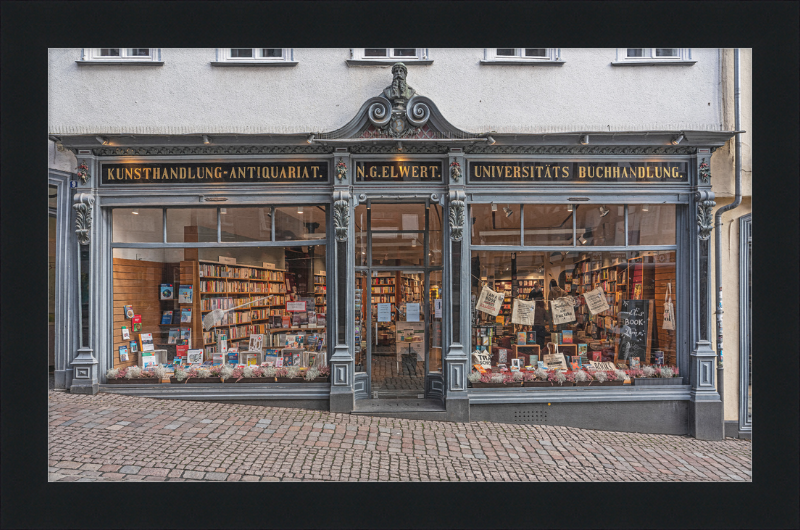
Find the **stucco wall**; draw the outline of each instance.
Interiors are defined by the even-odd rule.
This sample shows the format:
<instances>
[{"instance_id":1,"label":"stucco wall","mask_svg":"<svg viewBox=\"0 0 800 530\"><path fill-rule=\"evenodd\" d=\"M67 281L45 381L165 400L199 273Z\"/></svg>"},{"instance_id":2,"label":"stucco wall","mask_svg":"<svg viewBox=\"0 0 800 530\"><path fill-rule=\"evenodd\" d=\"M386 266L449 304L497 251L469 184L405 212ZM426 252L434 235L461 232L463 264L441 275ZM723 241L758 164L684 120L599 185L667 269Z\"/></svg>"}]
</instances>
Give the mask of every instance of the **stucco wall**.
<instances>
[{"instance_id":1,"label":"stucco wall","mask_svg":"<svg viewBox=\"0 0 800 530\"><path fill-rule=\"evenodd\" d=\"M294 49L295 68L211 67L216 55L214 48L162 49L163 66L79 66L80 48L49 50L49 132L55 134L116 133L186 134L195 133L298 133L336 130L352 118L365 100L376 95L392 81L390 67L348 67L349 49ZM480 65L485 50L477 49L430 49L431 66L410 66L407 82L421 94L433 99L446 118L459 128L473 132L545 132L587 130L666 130L689 129L721 130L722 123L721 101L718 95L721 68L718 49L692 49L693 66L611 67L610 63L616 59L616 49L562 49L563 66L544 67Z\"/></svg>"}]
</instances>

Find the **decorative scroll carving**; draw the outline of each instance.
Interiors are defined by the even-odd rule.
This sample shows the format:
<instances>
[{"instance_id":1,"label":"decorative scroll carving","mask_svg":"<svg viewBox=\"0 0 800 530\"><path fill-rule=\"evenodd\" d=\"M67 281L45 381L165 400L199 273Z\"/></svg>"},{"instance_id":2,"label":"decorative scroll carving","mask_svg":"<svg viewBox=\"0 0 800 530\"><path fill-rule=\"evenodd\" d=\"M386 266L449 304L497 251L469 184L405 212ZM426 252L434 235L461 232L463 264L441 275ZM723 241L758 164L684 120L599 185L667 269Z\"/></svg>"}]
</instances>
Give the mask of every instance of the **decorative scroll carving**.
<instances>
[{"instance_id":1,"label":"decorative scroll carving","mask_svg":"<svg viewBox=\"0 0 800 530\"><path fill-rule=\"evenodd\" d=\"M380 130L383 135L398 139L414 137L418 135L421 127L427 123L431 115L431 110L427 104L417 100L415 90L406 83L407 69L403 63L396 63L392 68L393 79L391 85L387 86L378 97L379 101L373 103L368 107L367 115L371 123Z\"/></svg>"},{"instance_id":2,"label":"decorative scroll carving","mask_svg":"<svg viewBox=\"0 0 800 530\"><path fill-rule=\"evenodd\" d=\"M457 181L461 178L462 174L461 166L460 165L457 161L453 161L450 165L451 176L453 180Z\"/></svg>"},{"instance_id":3,"label":"decorative scroll carving","mask_svg":"<svg viewBox=\"0 0 800 530\"><path fill-rule=\"evenodd\" d=\"M90 233L92 222L92 210L95 199L91 194L81 193L75 197L75 203L72 205L76 212L76 232L80 245L88 245L90 242Z\"/></svg>"},{"instance_id":4,"label":"decorative scroll carving","mask_svg":"<svg viewBox=\"0 0 800 530\"><path fill-rule=\"evenodd\" d=\"M713 228L713 219L712 210L716 203L712 200L704 200L697 203L697 223L699 227L699 236L700 240L707 240L710 238L710 234Z\"/></svg>"},{"instance_id":5,"label":"decorative scroll carving","mask_svg":"<svg viewBox=\"0 0 800 530\"><path fill-rule=\"evenodd\" d=\"M89 169L85 162L86 161L81 161L77 168L77 173L80 178L85 185L90 176L88 169Z\"/></svg>"},{"instance_id":6,"label":"decorative scroll carving","mask_svg":"<svg viewBox=\"0 0 800 530\"><path fill-rule=\"evenodd\" d=\"M430 117L431 113L430 108L424 102L418 101L418 97L413 97L407 102L406 116L410 124L416 127L420 127L426 124Z\"/></svg>"},{"instance_id":7,"label":"decorative scroll carving","mask_svg":"<svg viewBox=\"0 0 800 530\"><path fill-rule=\"evenodd\" d=\"M683 155L696 153L697 147L636 146L509 146L465 145L464 152L472 154L586 154L609 155L651 155L666 154Z\"/></svg>"},{"instance_id":8,"label":"decorative scroll carving","mask_svg":"<svg viewBox=\"0 0 800 530\"><path fill-rule=\"evenodd\" d=\"M465 207L464 201L460 200L454 200L450 202L449 219L451 241L461 241L463 236L464 215Z\"/></svg>"},{"instance_id":9,"label":"decorative scroll carving","mask_svg":"<svg viewBox=\"0 0 800 530\"><path fill-rule=\"evenodd\" d=\"M388 124L392 116L391 109L391 104L389 101L372 103L368 110L368 118L377 128L382 128Z\"/></svg>"},{"instance_id":10,"label":"decorative scroll carving","mask_svg":"<svg viewBox=\"0 0 800 530\"><path fill-rule=\"evenodd\" d=\"M391 154L395 153L412 154L444 154L450 151L450 147L446 145L404 145L401 152L395 145L367 145L362 144L355 145L350 148L351 153L360 154Z\"/></svg>"},{"instance_id":11,"label":"decorative scroll carving","mask_svg":"<svg viewBox=\"0 0 800 530\"><path fill-rule=\"evenodd\" d=\"M709 163L705 160L699 165L699 176L702 182L709 185L711 176Z\"/></svg>"},{"instance_id":12,"label":"decorative scroll carving","mask_svg":"<svg viewBox=\"0 0 800 530\"><path fill-rule=\"evenodd\" d=\"M340 182L346 178L347 172L347 166L345 162L340 159L336 166L336 176Z\"/></svg>"},{"instance_id":13,"label":"decorative scroll carving","mask_svg":"<svg viewBox=\"0 0 800 530\"><path fill-rule=\"evenodd\" d=\"M93 149L93 154L97 156L136 156L159 155L227 155L250 154L330 154L335 149L331 146L319 145L298 145L296 146L168 146L146 147L104 147Z\"/></svg>"},{"instance_id":14,"label":"decorative scroll carving","mask_svg":"<svg viewBox=\"0 0 800 530\"><path fill-rule=\"evenodd\" d=\"M336 241L343 242L347 240L347 233L349 222L349 202L344 199L334 201L334 224L336 237Z\"/></svg>"}]
</instances>

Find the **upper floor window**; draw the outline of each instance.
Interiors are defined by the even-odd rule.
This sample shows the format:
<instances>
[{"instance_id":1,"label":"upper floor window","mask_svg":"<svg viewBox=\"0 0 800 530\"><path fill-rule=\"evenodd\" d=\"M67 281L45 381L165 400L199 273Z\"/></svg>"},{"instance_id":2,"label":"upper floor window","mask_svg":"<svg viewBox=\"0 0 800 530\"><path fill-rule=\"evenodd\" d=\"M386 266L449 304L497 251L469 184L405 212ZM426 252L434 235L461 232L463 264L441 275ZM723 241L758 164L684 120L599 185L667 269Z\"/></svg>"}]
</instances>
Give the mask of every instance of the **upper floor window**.
<instances>
[{"instance_id":1,"label":"upper floor window","mask_svg":"<svg viewBox=\"0 0 800 530\"><path fill-rule=\"evenodd\" d=\"M485 49L484 54L484 58L480 64L526 65L529 64L563 64L560 55L560 49L554 48L497 48L493 49Z\"/></svg>"},{"instance_id":2,"label":"upper floor window","mask_svg":"<svg viewBox=\"0 0 800 530\"><path fill-rule=\"evenodd\" d=\"M617 66L656 65L662 64L669 65L690 65L695 63L691 57L691 50L687 48L625 48L623 49L617 49L617 59L610 64Z\"/></svg>"},{"instance_id":3,"label":"upper floor window","mask_svg":"<svg viewBox=\"0 0 800 530\"><path fill-rule=\"evenodd\" d=\"M211 65L216 66L294 66L298 63L293 60L293 49L279 48L225 48L217 50L217 59Z\"/></svg>"},{"instance_id":4,"label":"upper floor window","mask_svg":"<svg viewBox=\"0 0 800 530\"><path fill-rule=\"evenodd\" d=\"M386 64L392 64L398 62L402 62L410 64L431 64L432 62L428 56L428 49L422 48L361 48L359 49L351 49L351 56L346 64L353 65Z\"/></svg>"},{"instance_id":5,"label":"upper floor window","mask_svg":"<svg viewBox=\"0 0 800 530\"><path fill-rule=\"evenodd\" d=\"M85 48L82 52L81 62L87 62L91 61L116 63L121 62L133 62L137 63L142 62L160 62L160 49L156 48Z\"/></svg>"}]
</instances>

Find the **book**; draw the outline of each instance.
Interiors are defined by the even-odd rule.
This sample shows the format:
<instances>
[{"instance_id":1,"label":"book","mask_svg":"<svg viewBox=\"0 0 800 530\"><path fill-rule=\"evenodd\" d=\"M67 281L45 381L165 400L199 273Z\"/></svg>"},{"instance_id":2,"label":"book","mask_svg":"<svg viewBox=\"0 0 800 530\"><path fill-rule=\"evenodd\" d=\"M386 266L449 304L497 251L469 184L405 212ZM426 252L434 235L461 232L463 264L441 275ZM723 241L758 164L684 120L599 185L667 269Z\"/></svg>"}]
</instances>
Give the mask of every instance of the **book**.
<instances>
[{"instance_id":1,"label":"book","mask_svg":"<svg viewBox=\"0 0 800 530\"><path fill-rule=\"evenodd\" d=\"M526 343L529 344L536 344L537 342L536 332L534 331L529 331L528 333L527 331L527 336Z\"/></svg>"},{"instance_id":2,"label":"book","mask_svg":"<svg viewBox=\"0 0 800 530\"><path fill-rule=\"evenodd\" d=\"M133 315L132 319L133 331L137 332L141 331L142 325L142 319L141 315Z\"/></svg>"},{"instance_id":3,"label":"book","mask_svg":"<svg viewBox=\"0 0 800 530\"><path fill-rule=\"evenodd\" d=\"M212 354L212 366L219 366L223 364L224 364L225 354L221 353L216 353Z\"/></svg>"},{"instance_id":4,"label":"book","mask_svg":"<svg viewBox=\"0 0 800 530\"><path fill-rule=\"evenodd\" d=\"M188 345L191 333L191 328L180 328L179 343L180 344L184 345Z\"/></svg>"},{"instance_id":5,"label":"book","mask_svg":"<svg viewBox=\"0 0 800 530\"><path fill-rule=\"evenodd\" d=\"M186 360L187 364L191 364L198 365L203 362L203 350L199 349L190 350L186 349Z\"/></svg>"},{"instance_id":6,"label":"book","mask_svg":"<svg viewBox=\"0 0 800 530\"><path fill-rule=\"evenodd\" d=\"M562 343L565 344L572 344L573 342L573 331L571 330L566 330L562 331Z\"/></svg>"},{"instance_id":7,"label":"book","mask_svg":"<svg viewBox=\"0 0 800 530\"><path fill-rule=\"evenodd\" d=\"M148 353L144 352L142 354L142 368L147 368L154 367L158 364L158 360L156 355L152 352Z\"/></svg>"},{"instance_id":8,"label":"book","mask_svg":"<svg viewBox=\"0 0 800 530\"><path fill-rule=\"evenodd\" d=\"M119 346L119 354L120 362L127 362L129 359L127 346L122 345L124 346Z\"/></svg>"},{"instance_id":9,"label":"book","mask_svg":"<svg viewBox=\"0 0 800 530\"><path fill-rule=\"evenodd\" d=\"M185 303L190 304L193 300L193 285L180 285L179 290L179 303Z\"/></svg>"},{"instance_id":10,"label":"book","mask_svg":"<svg viewBox=\"0 0 800 530\"><path fill-rule=\"evenodd\" d=\"M270 324L270 328L281 328L282 326L282 316L278 315L272 315L269 322Z\"/></svg>"},{"instance_id":11,"label":"book","mask_svg":"<svg viewBox=\"0 0 800 530\"><path fill-rule=\"evenodd\" d=\"M291 327L291 317L287 315L283 315L285 316L282 316L282 320L281 327L287 329Z\"/></svg>"},{"instance_id":12,"label":"book","mask_svg":"<svg viewBox=\"0 0 800 530\"><path fill-rule=\"evenodd\" d=\"M257 366L258 364L258 354L252 353L247 353L249 354L245 354L245 358L244 360L246 365L249 366Z\"/></svg>"},{"instance_id":13,"label":"book","mask_svg":"<svg viewBox=\"0 0 800 530\"><path fill-rule=\"evenodd\" d=\"M239 355L238 352L233 351L229 350L227 354L227 359L229 364L236 365L238 364Z\"/></svg>"},{"instance_id":14,"label":"book","mask_svg":"<svg viewBox=\"0 0 800 530\"><path fill-rule=\"evenodd\" d=\"M303 347L304 341L304 335L285 335L284 348L293 348L298 349Z\"/></svg>"},{"instance_id":15,"label":"book","mask_svg":"<svg viewBox=\"0 0 800 530\"><path fill-rule=\"evenodd\" d=\"M140 345L142 352L147 352L154 351L154 346L152 333L143 333L139 335L140 339Z\"/></svg>"},{"instance_id":16,"label":"book","mask_svg":"<svg viewBox=\"0 0 800 530\"><path fill-rule=\"evenodd\" d=\"M135 353L139 351L138 342L134 340L133 340L129 342L130 347L130 351L131 353Z\"/></svg>"},{"instance_id":17,"label":"book","mask_svg":"<svg viewBox=\"0 0 800 530\"><path fill-rule=\"evenodd\" d=\"M183 308L181 309L181 313L180 322L183 323L191 323L192 319L192 309L190 308Z\"/></svg>"},{"instance_id":18,"label":"book","mask_svg":"<svg viewBox=\"0 0 800 530\"><path fill-rule=\"evenodd\" d=\"M189 346L187 345L176 345L176 357L177 357L181 358L182 362L186 362Z\"/></svg>"},{"instance_id":19,"label":"book","mask_svg":"<svg viewBox=\"0 0 800 530\"><path fill-rule=\"evenodd\" d=\"M525 332L517 332L517 344L520 345L525 345L526 343L527 337L527 333Z\"/></svg>"},{"instance_id":20,"label":"book","mask_svg":"<svg viewBox=\"0 0 800 530\"><path fill-rule=\"evenodd\" d=\"M592 361L599 362L602 360L602 352L600 351L592 351L591 353L591 357L590 357Z\"/></svg>"},{"instance_id":21,"label":"book","mask_svg":"<svg viewBox=\"0 0 800 530\"><path fill-rule=\"evenodd\" d=\"M121 329L122 335L122 339L125 340L130 340L130 334L128 329L127 326L122 326Z\"/></svg>"},{"instance_id":22,"label":"book","mask_svg":"<svg viewBox=\"0 0 800 530\"><path fill-rule=\"evenodd\" d=\"M172 323L172 319L173 311L169 310L162 312L162 315L161 324L166 325L170 324Z\"/></svg>"},{"instance_id":23,"label":"book","mask_svg":"<svg viewBox=\"0 0 800 530\"><path fill-rule=\"evenodd\" d=\"M317 327L325 327L326 325L326 313L317 313L316 316Z\"/></svg>"},{"instance_id":24,"label":"book","mask_svg":"<svg viewBox=\"0 0 800 530\"><path fill-rule=\"evenodd\" d=\"M654 364L660 366L664 364L664 352L662 351L655 351L654 350L653 355Z\"/></svg>"},{"instance_id":25,"label":"book","mask_svg":"<svg viewBox=\"0 0 800 530\"><path fill-rule=\"evenodd\" d=\"M578 355L585 356L586 356L588 349L588 344L584 343L579 343L581 344L577 344L578 350Z\"/></svg>"},{"instance_id":26,"label":"book","mask_svg":"<svg viewBox=\"0 0 800 530\"><path fill-rule=\"evenodd\" d=\"M177 344L177 343L179 336L179 328L170 328L168 333L168 337L167 344Z\"/></svg>"},{"instance_id":27,"label":"book","mask_svg":"<svg viewBox=\"0 0 800 530\"><path fill-rule=\"evenodd\" d=\"M160 284L160 300L172 300L174 297L174 290L172 284Z\"/></svg>"},{"instance_id":28,"label":"book","mask_svg":"<svg viewBox=\"0 0 800 530\"><path fill-rule=\"evenodd\" d=\"M559 333L553 332L551 333L550 334L550 342L551 342L555 344L559 344Z\"/></svg>"},{"instance_id":29,"label":"book","mask_svg":"<svg viewBox=\"0 0 800 530\"><path fill-rule=\"evenodd\" d=\"M134 311L133 310L132 305L124 305L124 317L127 319L132 319L134 315Z\"/></svg>"},{"instance_id":30,"label":"book","mask_svg":"<svg viewBox=\"0 0 800 530\"><path fill-rule=\"evenodd\" d=\"M222 339L218 339L217 344L219 352L223 354L228 352L227 339L225 338L220 338Z\"/></svg>"},{"instance_id":31,"label":"book","mask_svg":"<svg viewBox=\"0 0 800 530\"><path fill-rule=\"evenodd\" d=\"M638 357L631 357L630 362L630 368L633 369L638 369L640 366L640 358Z\"/></svg>"}]
</instances>

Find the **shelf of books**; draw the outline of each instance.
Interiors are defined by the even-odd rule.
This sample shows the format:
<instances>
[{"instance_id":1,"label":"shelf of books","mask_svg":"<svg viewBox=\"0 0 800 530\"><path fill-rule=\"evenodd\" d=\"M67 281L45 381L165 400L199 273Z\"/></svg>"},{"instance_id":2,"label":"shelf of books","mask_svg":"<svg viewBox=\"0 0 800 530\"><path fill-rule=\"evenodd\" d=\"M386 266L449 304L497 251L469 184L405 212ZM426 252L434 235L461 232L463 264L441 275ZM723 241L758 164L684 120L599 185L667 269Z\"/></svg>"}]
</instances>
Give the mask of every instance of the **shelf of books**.
<instances>
[{"instance_id":1,"label":"shelf of books","mask_svg":"<svg viewBox=\"0 0 800 530\"><path fill-rule=\"evenodd\" d=\"M327 313L326 296L327 293L326 282L327 275L323 274L314 275L314 286L315 304L315 308L318 313Z\"/></svg>"},{"instance_id":2,"label":"shelf of books","mask_svg":"<svg viewBox=\"0 0 800 530\"><path fill-rule=\"evenodd\" d=\"M512 280L496 280L494 286L494 291L500 293L504 293L504 299L501 307L500 312L496 318L496 322L505 326L508 323L510 323L512 310Z\"/></svg>"}]
</instances>

